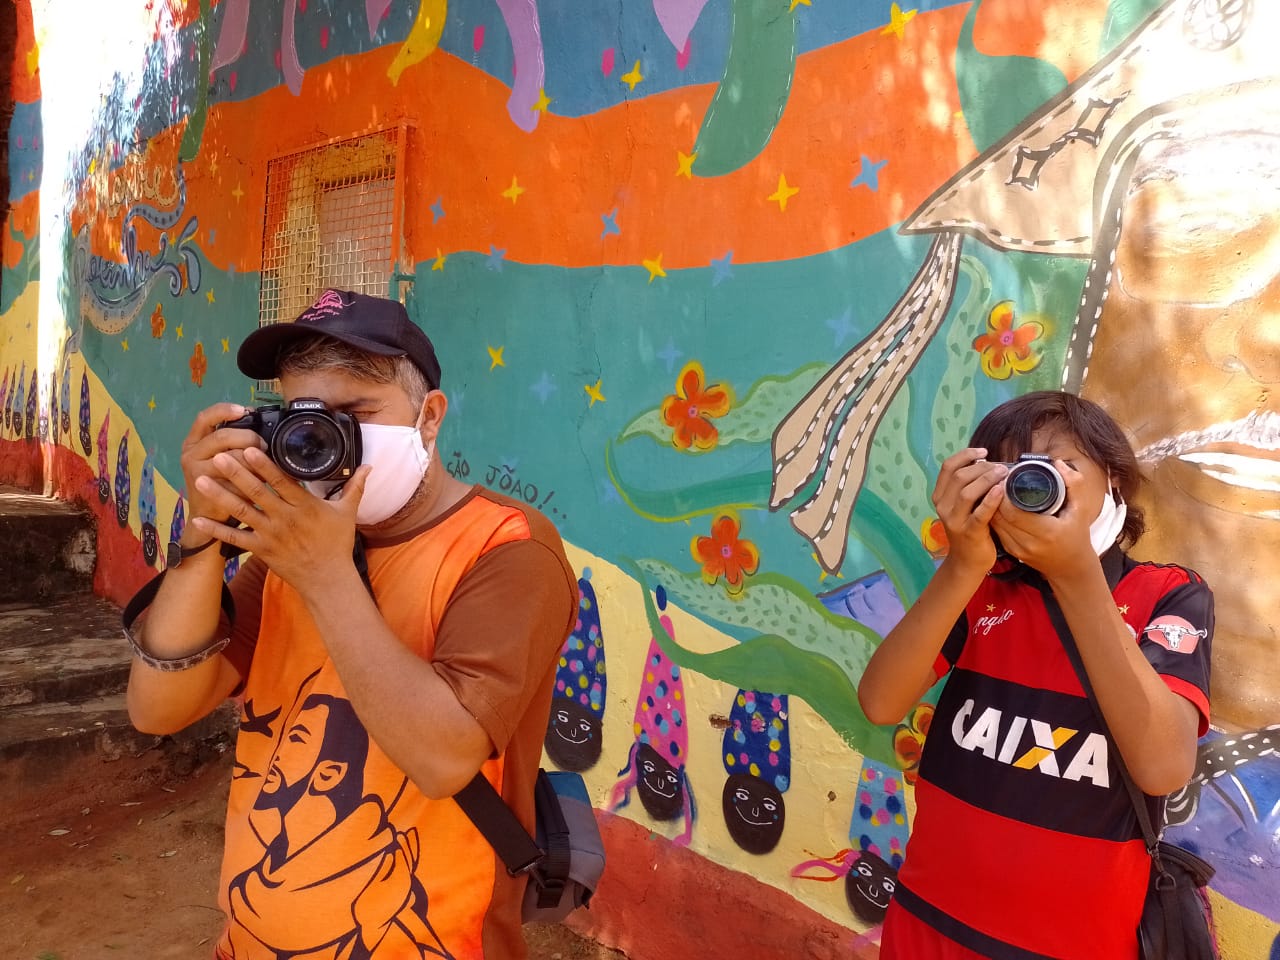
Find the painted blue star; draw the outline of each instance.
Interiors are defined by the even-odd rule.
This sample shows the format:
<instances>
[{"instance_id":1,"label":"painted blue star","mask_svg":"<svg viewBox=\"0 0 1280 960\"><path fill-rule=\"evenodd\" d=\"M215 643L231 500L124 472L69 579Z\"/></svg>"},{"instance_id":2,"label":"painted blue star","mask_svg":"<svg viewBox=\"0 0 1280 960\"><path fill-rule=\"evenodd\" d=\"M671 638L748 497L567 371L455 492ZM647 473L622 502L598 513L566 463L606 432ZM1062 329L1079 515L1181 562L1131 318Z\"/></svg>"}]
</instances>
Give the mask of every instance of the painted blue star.
<instances>
[{"instance_id":1,"label":"painted blue star","mask_svg":"<svg viewBox=\"0 0 1280 960\"><path fill-rule=\"evenodd\" d=\"M445 216L445 212L442 203L442 196L436 198L435 202L429 208L433 215L433 225Z\"/></svg>"},{"instance_id":2,"label":"painted blue star","mask_svg":"<svg viewBox=\"0 0 1280 960\"><path fill-rule=\"evenodd\" d=\"M600 238L602 239L611 234L620 235L620 229L616 221L617 209L615 206L609 213L601 215L603 225L603 229Z\"/></svg>"},{"instance_id":3,"label":"painted blue star","mask_svg":"<svg viewBox=\"0 0 1280 960\"><path fill-rule=\"evenodd\" d=\"M878 192L878 174L881 168L886 164L888 160L873 161L866 155L860 155L860 170L858 174L850 184L851 189L861 185L866 185L874 192Z\"/></svg>"},{"instance_id":4,"label":"painted blue star","mask_svg":"<svg viewBox=\"0 0 1280 960\"><path fill-rule=\"evenodd\" d=\"M501 273L503 270L503 259L506 253L506 249L497 249L491 243L490 248L490 253L487 259L486 268L491 271L495 271Z\"/></svg>"},{"instance_id":5,"label":"painted blue star","mask_svg":"<svg viewBox=\"0 0 1280 960\"><path fill-rule=\"evenodd\" d=\"M545 404L550 394L554 392L558 389L551 380L547 372L543 370L540 380L530 387L531 392L537 394L541 402Z\"/></svg>"},{"instance_id":6,"label":"painted blue star","mask_svg":"<svg viewBox=\"0 0 1280 960\"><path fill-rule=\"evenodd\" d=\"M731 268L732 263L733 251L729 250L722 258L717 259L713 258L710 265L714 271L714 275L712 283L713 287L717 286L726 279L732 279L734 275Z\"/></svg>"},{"instance_id":7,"label":"painted blue star","mask_svg":"<svg viewBox=\"0 0 1280 960\"><path fill-rule=\"evenodd\" d=\"M847 309L837 317L833 317L825 321L825 325L834 332L834 344L837 348L853 331L851 320L851 309Z\"/></svg>"},{"instance_id":8,"label":"painted blue star","mask_svg":"<svg viewBox=\"0 0 1280 960\"><path fill-rule=\"evenodd\" d=\"M683 356L683 353L676 348L672 339L670 337L663 349L655 354L666 362L667 372L669 373L673 370L674 364L677 360Z\"/></svg>"},{"instance_id":9,"label":"painted blue star","mask_svg":"<svg viewBox=\"0 0 1280 960\"><path fill-rule=\"evenodd\" d=\"M614 503L621 504L622 500L613 482L607 476L601 480L599 485L600 491L599 499L602 504Z\"/></svg>"}]
</instances>

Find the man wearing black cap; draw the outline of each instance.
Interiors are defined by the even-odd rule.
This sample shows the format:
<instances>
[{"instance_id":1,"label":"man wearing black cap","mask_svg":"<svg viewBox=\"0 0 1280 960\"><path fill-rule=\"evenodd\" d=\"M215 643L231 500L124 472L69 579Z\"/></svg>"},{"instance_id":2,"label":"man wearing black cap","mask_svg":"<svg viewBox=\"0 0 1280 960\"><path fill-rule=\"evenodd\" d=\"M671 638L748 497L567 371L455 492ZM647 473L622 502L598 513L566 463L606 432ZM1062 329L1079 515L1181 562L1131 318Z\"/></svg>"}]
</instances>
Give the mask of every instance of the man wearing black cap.
<instances>
[{"instance_id":1,"label":"man wearing black cap","mask_svg":"<svg viewBox=\"0 0 1280 960\"><path fill-rule=\"evenodd\" d=\"M225 402L199 413L181 454L190 518L144 622L131 638L135 652L128 692L129 713L138 729L165 735L187 726L233 695L242 709L219 900L229 920L214 954L221 960L309 956L521 958L520 902L525 881L511 878L451 797L481 770L529 829L533 824L533 793L558 653L577 615L577 583L552 524L526 505L454 480L432 452L448 405L433 344L396 301L330 289L293 323L262 328L247 337L237 356L241 371L255 379L279 378L286 405L300 399L357 422L362 463L349 478L301 483L274 462L261 430L225 425L252 412ZM252 554L230 585L234 616L222 595L223 558L215 543ZM300 710L299 704L343 701L353 709Z\"/></svg>"}]
</instances>

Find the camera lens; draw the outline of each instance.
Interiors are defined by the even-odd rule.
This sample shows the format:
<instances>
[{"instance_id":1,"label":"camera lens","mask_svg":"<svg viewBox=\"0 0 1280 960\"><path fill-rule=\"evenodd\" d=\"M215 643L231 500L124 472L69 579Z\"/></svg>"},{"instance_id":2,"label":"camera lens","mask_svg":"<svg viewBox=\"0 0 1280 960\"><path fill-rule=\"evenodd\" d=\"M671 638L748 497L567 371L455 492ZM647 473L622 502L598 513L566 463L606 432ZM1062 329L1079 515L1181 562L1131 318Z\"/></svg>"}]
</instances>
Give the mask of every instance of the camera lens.
<instances>
[{"instance_id":1,"label":"camera lens","mask_svg":"<svg viewBox=\"0 0 1280 960\"><path fill-rule=\"evenodd\" d=\"M297 479L306 481L327 479L344 461L346 441L337 425L331 419L305 414L286 417L276 430L271 440L271 457L287 473Z\"/></svg>"},{"instance_id":2,"label":"camera lens","mask_svg":"<svg viewBox=\"0 0 1280 960\"><path fill-rule=\"evenodd\" d=\"M1024 461L1014 465L1007 478L1005 488L1010 501L1017 507L1030 513L1054 513L1060 508L1065 497L1065 487L1059 474L1052 465L1033 461Z\"/></svg>"}]
</instances>

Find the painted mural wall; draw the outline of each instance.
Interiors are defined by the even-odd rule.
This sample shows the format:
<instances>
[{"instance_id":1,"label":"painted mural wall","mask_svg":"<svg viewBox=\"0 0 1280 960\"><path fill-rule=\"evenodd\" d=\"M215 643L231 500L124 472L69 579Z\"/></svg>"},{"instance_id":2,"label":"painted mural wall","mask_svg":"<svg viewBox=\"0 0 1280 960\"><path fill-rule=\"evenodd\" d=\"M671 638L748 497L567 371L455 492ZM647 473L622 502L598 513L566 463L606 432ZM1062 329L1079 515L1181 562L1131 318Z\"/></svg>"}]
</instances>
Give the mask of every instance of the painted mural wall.
<instances>
[{"instance_id":1,"label":"painted mural wall","mask_svg":"<svg viewBox=\"0 0 1280 960\"><path fill-rule=\"evenodd\" d=\"M995 403L1030 390L1063 387L1101 401L1126 425L1149 473L1147 554L1195 566L1216 590L1213 719L1193 782L1172 799L1173 835L1216 863L1213 900L1228 960L1280 957L1280 647L1275 548L1280 525L1280 214L1280 6L1267 0L919 0L661 0L603 5L474 0L20 0L0 304L0 479L86 503L100 515L99 591L121 601L164 564L162 544L184 525L179 446L194 413L215 400L260 400L234 366L234 350L267 309L309 302L289 279L349 280L371 256L356 237L328 278L294 259L267 270L297 211L269 209L268 168L314 183L324 174L289 157L376 132L395 143L391 246L375 265L439 348L451 407L440 448L452 474L526 500L557 522L581 576L581 621L563 650L546 760L585 774L598 806L723 870L752 876L848 933L845 948L872 957L912 817L912 782L933 709L927 700L894 728L869 724L853 692L869 655L948 549L928 499L939 466ZM645 930L616 934L640 959Z\"/></svg>"}]
</instances>

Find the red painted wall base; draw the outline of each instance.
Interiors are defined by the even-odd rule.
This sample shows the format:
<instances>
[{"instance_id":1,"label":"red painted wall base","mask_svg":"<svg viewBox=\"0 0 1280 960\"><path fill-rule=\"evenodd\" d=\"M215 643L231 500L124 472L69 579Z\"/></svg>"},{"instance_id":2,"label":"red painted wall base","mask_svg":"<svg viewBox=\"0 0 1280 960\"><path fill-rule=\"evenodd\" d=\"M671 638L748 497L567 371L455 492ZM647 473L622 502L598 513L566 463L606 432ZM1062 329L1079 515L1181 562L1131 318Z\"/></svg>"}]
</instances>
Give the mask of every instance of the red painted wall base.
<instances>
[{"instance_id":1,"label":"red painted wall base","mask_svg":"<svg viewBox=\"0 0 1280 960\"><path fill-rule=\"evenodd\" d=\"M673 960L678 957L723 960L742 957L796 960L877 960L879 952L875 942L813 911L782 891L676 845L628 819L597 811L606 847L607 870L588 910L577 911L567 922L575 931L626 953L630 960Z\"/></svg>"}]
</instances>

